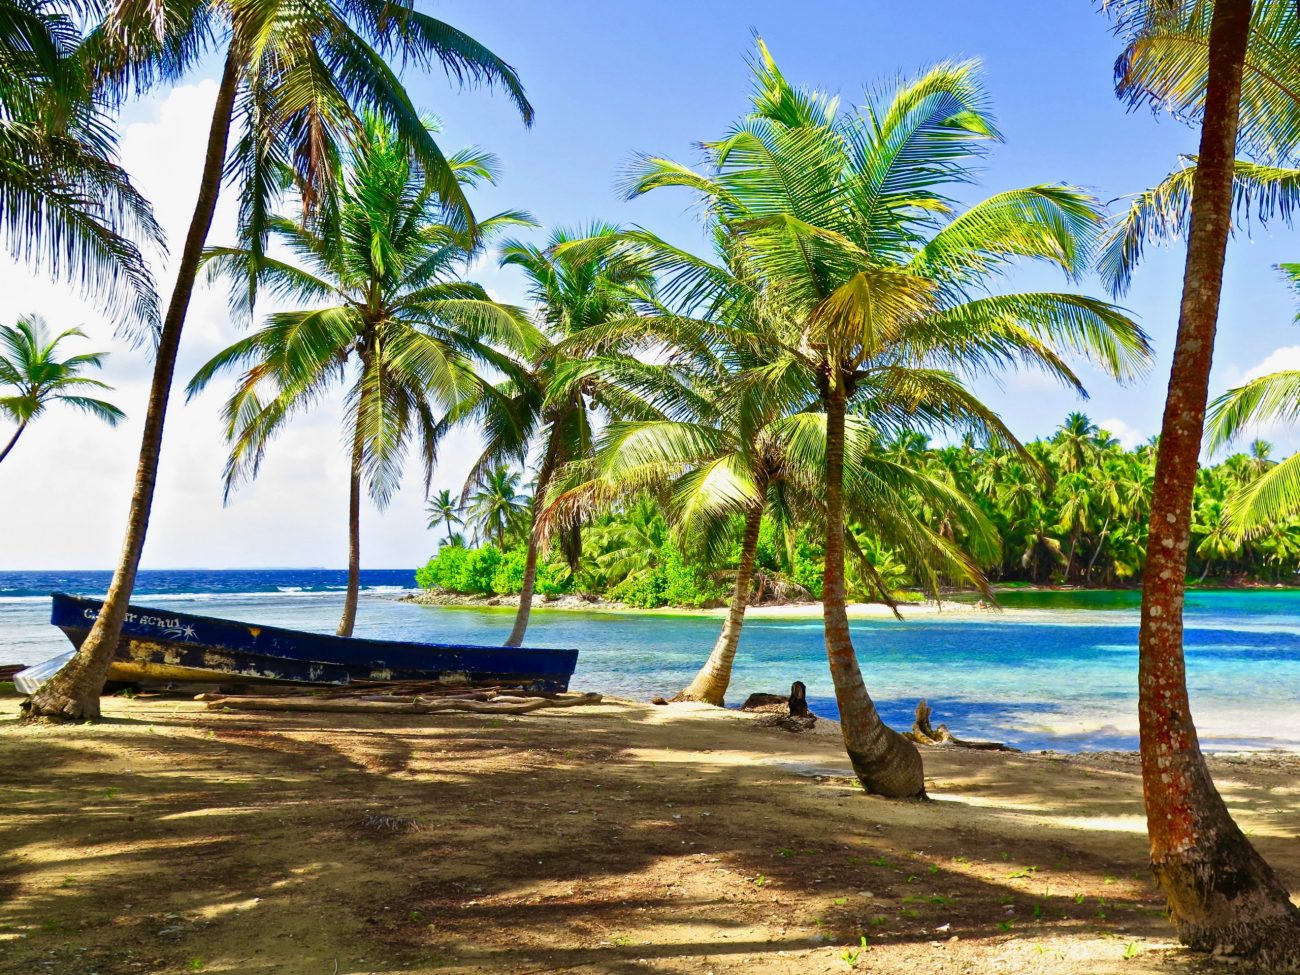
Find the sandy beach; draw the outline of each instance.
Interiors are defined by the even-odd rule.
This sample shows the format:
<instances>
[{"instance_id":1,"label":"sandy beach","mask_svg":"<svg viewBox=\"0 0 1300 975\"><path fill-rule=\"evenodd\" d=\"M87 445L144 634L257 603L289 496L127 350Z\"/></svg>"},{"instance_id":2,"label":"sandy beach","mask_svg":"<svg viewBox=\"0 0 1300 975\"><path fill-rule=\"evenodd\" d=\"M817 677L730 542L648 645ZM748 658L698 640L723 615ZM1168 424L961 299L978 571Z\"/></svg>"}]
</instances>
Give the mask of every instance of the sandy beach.
<instances>
[{"instance_id":1,"label":"sandy beach","mask_svg":"<svg viewBox=\"0 0 1300 975\"><path fill-rule=\"evenodd\" d=\"M725 605L705 608L671 607L648 609L581 595L566 595L534 601L533 611L570 611L725 617L729 610ZM405 601L448 608L512 609L518 606L518 595L506 595L489 597L469 596L416 590L399 597ZM899 603L898 612L903 618L929 616L941 613L968 616L986 616L999 610L970 602L926 600L922 602ZM823 608L819 601L749 606L745 618L799 619L822 618ZM895 618L895 611L883 603L854 602L845 607L850 618Z\"/></svg>"},{"instance_id":2,"label":"sandy beach","mask_svg":"<svg viewBox=\"0 0 1300 975\"><path fill-rule=\"evenodd\" d=\"M0 701L0 762L5 775L0 971L112 975L198 971L259 975L313 973L775 973L1186 973L1216 970L1177 947L1148 871L1135 757L926 751L930 803L889 802L863 796L851 780L834 727L801 736L763 726L757 717L692 705L663 707L621 702L513 717L222 713L184 699L110 698L98 726L31 728L15 725L17 698ZM1300 884L1300 756L1273 754L1211 760L1219 786L1244 829L1295 890Z\"/></svg>"}]
</instances>

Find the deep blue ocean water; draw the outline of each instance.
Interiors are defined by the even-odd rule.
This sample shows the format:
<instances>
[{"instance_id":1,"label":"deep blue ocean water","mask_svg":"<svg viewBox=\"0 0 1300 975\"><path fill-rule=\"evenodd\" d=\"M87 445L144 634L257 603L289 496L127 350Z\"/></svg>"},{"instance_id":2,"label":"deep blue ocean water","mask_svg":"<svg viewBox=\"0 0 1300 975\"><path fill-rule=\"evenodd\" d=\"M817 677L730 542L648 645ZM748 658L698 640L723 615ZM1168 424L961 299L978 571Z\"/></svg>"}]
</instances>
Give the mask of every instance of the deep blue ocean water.
<instances>
[{"instance_id":1,"label":"deep blue ocean water","mask_svg":"<svg viewBox=\"0 0 1300 975\"><path fill-rule=\"evenodd\" d=\"M886 619L854 620L853 635L867 683L883 714L894 726L909 726L917 697L927 697L940 720L964 737L998 738L1025 748L1080 750L1136 747L1136 647L1138 594L1106 592L1054 593L1010 592L1002 596L1005 612L924 615L902 622ZM1300 590L1194 591L1188 597L1186 646L1194 715L1207 749L1300 748ZM642 699L679 690L707 655L722 623L716 618L687 615L589 613L545 610L534 614L527 642L537 646L577 647L582 651L573 687ZM333 570L202 570L141 572L134 602L208 615L332 633L341 607L345 573ZM785 691L793 678L806 681L814 710L831 717L836 713L823 649L820 619L752 618L745 626L729 700L739 703L751 690ZM510 628L513 610L427 607L395 601L399 591L414 584L410 570L366 570L357 634L396 639L499 644ZM48 592L58 589L85 594L102 594L110 579L107 572L0 572L0 662L35 662L67 649L63 635L48 625Z\"/></svg>"}]
</instances>

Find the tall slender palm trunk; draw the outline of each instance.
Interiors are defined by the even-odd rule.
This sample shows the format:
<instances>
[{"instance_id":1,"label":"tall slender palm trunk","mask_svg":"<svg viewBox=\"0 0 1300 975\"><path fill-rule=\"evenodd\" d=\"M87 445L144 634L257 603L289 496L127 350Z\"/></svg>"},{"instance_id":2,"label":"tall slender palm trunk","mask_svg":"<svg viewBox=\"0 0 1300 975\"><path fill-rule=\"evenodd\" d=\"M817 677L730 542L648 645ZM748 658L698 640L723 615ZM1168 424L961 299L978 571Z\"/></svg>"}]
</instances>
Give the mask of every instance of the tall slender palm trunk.
<instances>
[{"instance_id":1,"label":"tall slender palm trunk","mask_svg":"<svg viewBox=\"0 0 1300 975\"><path fill-rule=\"evenodd\" d=\"M18 427L3 449L4 450L0 450L0 461L3 461L11 451L26 428L28 423L22 422Z\"/></svg>"},{"instance_id":2,"label":"tall slender palm trunk","mask_svg":"<svg viewBox=\"0 0 1300 975\"><path fill-rule=\"evenodd\" d=\"M675 697L675 701L697 701L721 707L727 690L751 592L751 586L765 503L760 498L746 514L740 558L728 614L720 635L710 656L689 685Z\"/></svg>"},{"instance_id":3,"label":"tall slender palm trunk","mask_svg":"<svg viewBox=\"0 0 1300 975\"><path fill-rule=\"evenodd\" d=\"M1182 942L1194 948L1255 956L1271 973L1300 966L1300 917L1286 890L1233 821L1206 768L1190 711L1183 648L1183 614L1193 495L1200 451L1232 203L1232 186L1243 66L1251 16L1251 0L1216 0L1211 24L1208 85L1193 199L1179 324L1155 473L1139 643L1139 709L1143 782L1152 865Z\"/></svg>"},{"instance_id":4,"label":"tall slender palm trunk","mask_svg":"<svg viewBox=\"0 0 1300 975\"><path fill-rule=\"evenodd\" d=\"M1084 576L1084 582L1089 584L1095 563L1105 543L1111 518L1112 517L1108 514L1105 520L1096 546L1088 563Z\"/></svg>"},{"instance_id":5,"label":"tall slender palm trunk","mask_svg":"<svg viewBox=\"0 0 1300 975\"><path fill-rule=\"evenodd\" d=\"M214 216L222 178L238 78L240 58L233 47L227 53L213 114L195 208L178 265L177 277L159 338L127 528L119 562L100 614L72 660L25 703L26 718L62 721L97 719L100 713L99 697L116 651L143 550L153 501L167 409L182 331L193 291L202 252Z\"/></svg>"},{"instance_id":6,"label":"tall slender palm trunk","mask_svg":"<svg viewBox=\"0 0 1300 975\"><path fill-rule=\"evenodd\" d=\"M349 637L353 634L359 598L360 574L360 529L361 483L363 452L363 424L361 411L359 407L354 432L354 439L350 465L349 509L348 520L348 577L343 612L335 635Z\"/></svg>"},{"instance_id":7,"label":"tall slender palm trunk","mask_svg":"<svg viewBox=\"0 0 1300 975\"><path fill-rule=\"evenodd\" d=\"M826 650L837 701L845 746L857 777L866 791L891 798L921 798L925 797L923 764L916 746L882 722L867 691L851 639L846 607L845 563L844 474L845 427L847 403L846 377L838 377L826 397L827 426L825 494L826 510L825 562L822 594Z\"/></svg>"},{"instance_id":8,"label":"tall slender palm trunk","mask_svg":"<svg viewBox=\"0 0 1300 975\"><path fill-rule=\"evenodd\" d=\"M558 435L552 434L548 442L547 447L534 489L533 524L529 529L526 551L525 569L521 586L520 599L512 629L504 644L508 647L521 647L529 623L532 603L535 591L539 544L534 530L536 517L537 504L543 502L555 469L559 451Z\"/></svg>"}]
</instances>

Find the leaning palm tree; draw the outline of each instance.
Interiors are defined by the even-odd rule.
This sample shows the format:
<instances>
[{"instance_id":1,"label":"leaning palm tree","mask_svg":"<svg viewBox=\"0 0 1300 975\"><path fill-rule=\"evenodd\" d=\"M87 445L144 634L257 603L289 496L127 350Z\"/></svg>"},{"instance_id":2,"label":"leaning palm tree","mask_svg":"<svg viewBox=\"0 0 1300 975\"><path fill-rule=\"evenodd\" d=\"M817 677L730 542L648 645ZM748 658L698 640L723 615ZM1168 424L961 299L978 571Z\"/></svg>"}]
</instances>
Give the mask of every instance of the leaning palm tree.
<instances>
[{"instance_id":1,"label":"leaning palm tree","mask_svg":"<svg viewBox=\"0 0 1300 975\"><path fill-rule=\"evenodd\" d=\"M159 309L152 276L136 240L161 247L162 235L147 201L137 192L117 159L117 134L83 53L80 22L87 8L78 3L0 0L0 235L11 256L80 286L88 297L120 319L134 337L141 338L158 325Z\"/></svg>"},{"instance_id":2,"label":"leaning palm tree","mask_svg":"<svg viewBox=\"0 0 1300 975\"><path fill-rule=\"evenodd\" d=\"M821 508L819 487L824 459L825 418L806 388L751 382L766 356L775 311L761 300L743 254L725 235L716 235L717 262L703 291L680 287L702 271L702 265L647 230L635 230L611 238L574 242L561 250L592 253L619 247L633 248L642 262L663 275L667 293L684 300L681 312L648 314L634 321L611 322L570 338L560 348L591 352L612 346L662 359L664 368L655 373L657 398L674 417L609 424L590 461L571 464L539 519L540 538L558 524L576 525L593 512L650 490L669 499L667 508L682 545L697 548L712 562L731 541L733 522L740 530L740 549L727 618L707 662L676 699L723 705L750 598L759 537L766 517L789 534ZM880 435L864 417L849 421L849 452L854 460L850 494L857 527L892 542L919 578L937 590L938 571L984 588L985 582L975 565L913 513L928 502L949 511L969 532L979 556L988 558L996 548L987 523L968 501L948 486L877 448ZM944 418L980 428L991 440L1012 440L994 416L958 409ZM929 426L945 408L934 402L912 412L912 422ZM861 572L887 602L890 594L856 546ZM873 404L876 419L887 423L891 409L879 398ZM714 317L695 320L687 312L704 310ZM641 333L639 346L628 346L633 331Z\"/></svg>"},{"instance_id":3,"label":"leaning palm tree","mask_svg":"<svg viewBox=\"0 0 1300 975\"><path fill-rule=\"evenodd\" d=\"M461 506L448 489L442 489L437 496L426 503L426 512L428 516L428 529L435 530L440 526L444 526L447 532L444 542L450 546L455 527L465 524L461 515Z\"/></svg>"},{"instance_id":4,"label":"leaning palm tree","mask_svg":"<svg viewBox=\"0 0 1300 975\"><path fill-rule=\"evenodd\" d=\"M640 378L654 374L654 367L614 349L595 359L565 354L560 344L615 321L634 320L638 306L651 300L653 278L642 264L617 249L591 257L563 249L569 241L615 237L616 228L598 223L574 235L561 229L553 233L544 248L511 240L502 246L500 264L523 271L545 341L495 391L466 401L449 415L443 429L465 422L480 422L486 433L486 445L466 481L465 495L491 473L507 463L525 463L531 447L541 451L534 496L544 498L557 469L590 453L592 428L598 414L609 417L646 416L655 412L633 388ZM540 550L530 526L519 606L506 646L520 646L528 627ZM563 538L570 566L576 568L580 540L575 528Z\"/></svg>"},{"instance_id":5,"label":"leaning palm tree","mask_svg":"<svg viewBox=\"0 0 1300 975\"><path fill-rule=\"evenodd\" d=\"M9 417L18 427L0 451L0 461L4 460L28 426L54 403L61 403L86 412L114 426L125 416L121 410L107 401L84 394L92 390L109 390L113 388L102 381L81 374L86 367L101 368L106 352L83 353L63 359L57 358L58 346L67 339L86 335L80 328L70 328L52 337L44 318L35 315L21 316L15 326L0 325L0 394L0 413Z\"/></svg>"},{"instance_id":6,"label":"leaning palm tree","mask_svg":"<svg viewBox=\"0 0 1300 975\"><path fill-rule=\"evenodd\" d=\"M1149 356L1145 336L1121 311L1105 302L1069 293L986 294L1000 271L1014 257L1042 258L1075 275L1086 268L1101 222L1100 206L1074 187L1044 185L1003 192L958 214L944 191L969 179L970 167L996 135L973 64L944 64L879 96L859 112L840 112L834 98L790 86L761 45L752 111L724 140L707 145L712 169L704 174L665 159L645 159L631 181L634 195L664 186L686 187L701 197L706 214L743 247L778 321L789 323L769 345L769 360L751 372L753 383L798 384L816 396L826 417L824 619L826 646L848 753L863 787L881 795L901 797L924 795L923 766L914 745L883 724L865 687L851 639L845 605L845 496L846 418L851 405L892 404L923 403L941 390L970 399L951 370L981 371L1023 362L1045 368L1073 386L1080 383L1061 355L1067 350L1092 357L1117 377L1131 376Z\"/></svg>"},{"instance_id":7,"label":"leaning palm tree","mask_svg":"<svg viewBox=\"0 0 1300 975\"><path fill-rule=\"evenodd\" d=\"M268 262L265 253L275 199L287 183L295 189L308 213L327 209L337 192L338 156L360 130L358 109L366 109L385 120L424 169L467 233L476 229L461 186L385 56L390 55L417 66L441 65L455 78L501 84L528 122L533 114L514 71L491 52L452 26L416 11L410 0L379 4L341 0L263 0L251 7L226 0L184 0L172 4L149 0L120 0L86 42L101 88L122 97L159 82L175 79L215 51L223 51L223 61L193 216L176 266L176 280L159 334L135 482L121 554L101 612L74 659L26 703L29 718L69 720L98 717L98 697L117 647L144 545L154 493L166 415L181 336L223 178L239 189L239 229L249 251L247 289L250 305ZM233 129L237 133L233 152L228 148Z\"/></svg>"},{"instance_id":8,"label":"leaning palm tree","mask_svg":"<svg viewBox=\"0 0 1300 975\"><path fill-rule=\"evenodd\" d=\"M360 510L363 479L375 504L383 508L399 485L406 453L413 439L421 445L426 487L433 474L436 419L430 401L449 405L479 389L476 362L499 365L506 360L484 343L485 339L516 345L527 341L528 327L516 309L493 302L482 288L459 277L495 226L527 222L523 214L504 214L482 221L476 238L445 220L454 209L432 184L394 131L376 117L366 118L365 137L338 178L338 201L310 218L304 211L295 219L273 217L270 229L297 259L295 263L256 257L247 248L211 248L204 255L211 273L244 281L250 262L261 259L264 284L274 293L319 307L270 315L264 327L219 353L200 369L188 387L193 396L224 371L246 367L223 412L232 449L226 468L226 494L243 479L256 476L269 443L290 418L313 407L330 386L346 388L346 428L351 457L348 523L348 584L338 635L350 636L354 627L360 584ZM468 151L451 157L450 164L465 184L492 176L490 157ZM236 286L237 304L245 294Z\"/></svg>"},{"instance_id":9,"label":"leaning palm tree","mask_svg":"<svg viewBox=\"0 0 1300 975\"><path fill-rule=\"evenodd\" d=\"M1288 891L1235 823L1213 783L1202 754L1190 707L1183 642L1183 610L1194 500L1227 246L1241 166L1236 160L1239 147L1253 151L1265 163L1293 161L1300 144L1300 104L1291 81L1300 70L1300 23L1293 4L1240 0L1129 0L1116 3L1129 44L1117 65L1117 93L1132 104L1149 103L1201 124L1196 166L1185 177L1187 205L1172 213L1172 221L1186 221L1186 261L1179 320L1155 470L1139 636L1139 716L1143 781L1152 866L1182 941L1197 949L1253 956L1271 971L1300 967L1300 913L1290 902ZM1119 286L1126 283L1141 250L1123 243L1108 249L1116 257L1105 267ZM1126 239L1142 240L1140 225Z\"/></svg>"}]
</instances>

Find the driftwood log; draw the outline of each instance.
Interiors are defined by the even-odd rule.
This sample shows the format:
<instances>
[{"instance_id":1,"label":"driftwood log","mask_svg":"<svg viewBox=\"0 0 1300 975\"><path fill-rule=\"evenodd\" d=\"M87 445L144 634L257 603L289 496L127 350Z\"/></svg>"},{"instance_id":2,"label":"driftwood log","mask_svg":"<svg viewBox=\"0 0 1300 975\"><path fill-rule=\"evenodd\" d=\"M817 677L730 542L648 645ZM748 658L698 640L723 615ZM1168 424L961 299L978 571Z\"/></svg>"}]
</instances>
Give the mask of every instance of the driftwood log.
<instances>
[{"instance_id":1,"label":"driftwood log","mask_svg":"<svg viewBox=\"0 0 1300 975\"><path fill-rule=\"evenodd\" d=\"M210 709L261 711L327 712L386 714L427 714L445 712L465 712L489 714L524 714L546 708L562 708L599 703L603 697L594 693L576 693L541 697L522 697L499 695L489 700L457 698L398 700L354 698L333 698L294 696L226 696L211 694L198 695Z\"/></svg>"},{"instance_id":2,"label":"driftwood log","mask_svg":"<svg viewBox=\"0 0 1300 975\"><path fill-rule=\"evenodd\" d=\"M979 750L1017 752L1020 750L998 742L964 740L953 735L945 725L941 723L937 728L931 727L932 710L924 698L917 703L913 728L905 736L918 744L933 747L956 747Z\"/></svg>"}]
</instances>

